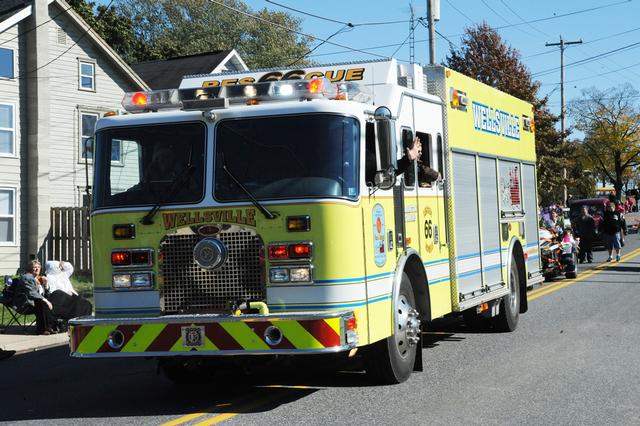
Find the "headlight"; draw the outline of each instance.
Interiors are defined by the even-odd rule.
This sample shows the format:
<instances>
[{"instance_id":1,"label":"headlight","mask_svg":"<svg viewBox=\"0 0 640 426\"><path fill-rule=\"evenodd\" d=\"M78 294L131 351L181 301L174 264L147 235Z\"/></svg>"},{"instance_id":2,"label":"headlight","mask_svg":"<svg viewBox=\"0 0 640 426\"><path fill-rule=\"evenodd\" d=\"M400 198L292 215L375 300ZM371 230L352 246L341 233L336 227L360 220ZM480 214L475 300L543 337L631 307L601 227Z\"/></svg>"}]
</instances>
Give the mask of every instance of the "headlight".
<instances>
[{"instance_id":1,"label":"headlight","mask_svg":"<svg viewBox=\"0 0 640 426\"><path fill-rule=\"evenodd\" d=\"M143 273L133 273L131 276L131 281L132 287L136 288L147 287L152 287L153 283L152 274L149 272L145 272Z\"/></svg>"},{"instance_id":2,"label":"headlight","mask_svg":"<svg viewBox=\"0 0 640 426\"><path fill-rule=\"evenodd\" d=\"M271 268L270 271L270 281L274 283L278 283L287 282L289 281L289 270L285 268Z\"/></svg>"},{"instance_id":3,"label":"headlight","mask_svg":"<svg viewBox=\"0 0 640 426\"><path fill-rule=\"evenodd\" d=\"M113 276L112 283L114 288L130 288L131 286L131 275L129 274L114 274Z\"/></svg>"},{"instance_id":4,"label":"headlight","mask_svg":"<svg viewBox=\"0 0 640 426\"><path fill-rule=\"evenodd\" d=\"M291 282L311 282L311 271L309 267L295 267L290 269L290 278Z\"/></svg>"}]
</instances>

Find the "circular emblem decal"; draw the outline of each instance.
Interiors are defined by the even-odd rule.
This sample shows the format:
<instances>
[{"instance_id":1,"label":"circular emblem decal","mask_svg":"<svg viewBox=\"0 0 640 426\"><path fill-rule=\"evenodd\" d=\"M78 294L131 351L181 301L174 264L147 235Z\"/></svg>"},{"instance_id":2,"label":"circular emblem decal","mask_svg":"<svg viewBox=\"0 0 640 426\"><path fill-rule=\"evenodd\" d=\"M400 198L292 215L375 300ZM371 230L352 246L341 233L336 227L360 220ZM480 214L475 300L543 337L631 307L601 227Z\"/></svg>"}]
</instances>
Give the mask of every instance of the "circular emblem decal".
<instances>
[{"instance_id":1,"label":"circular emblem decal","mask_svg":"<svg viewBox=\"0 0 640 426\"><path fill-rule=\"evenodd\" d=\"M386 263L387 253L386 255L385 236L386 232L385 221L385 216L383 207L379 204L376 204L373 208L372 214L373 224L373 251L375 264L380 267Z\"/></svg>"},{"instance_id":2,"label":"circular emblem decal","mask_svg":"<svg viewBox=\"0 0 640 426\"><path fill-rule=\"evenodd\" d=\"M212 238L207 238L198 242L194 248L193 255L195 262L201 267L208 270L217 269L223 265L227 258L227 250L224 244L220 240Z\"/></svg>"}]
</instances>

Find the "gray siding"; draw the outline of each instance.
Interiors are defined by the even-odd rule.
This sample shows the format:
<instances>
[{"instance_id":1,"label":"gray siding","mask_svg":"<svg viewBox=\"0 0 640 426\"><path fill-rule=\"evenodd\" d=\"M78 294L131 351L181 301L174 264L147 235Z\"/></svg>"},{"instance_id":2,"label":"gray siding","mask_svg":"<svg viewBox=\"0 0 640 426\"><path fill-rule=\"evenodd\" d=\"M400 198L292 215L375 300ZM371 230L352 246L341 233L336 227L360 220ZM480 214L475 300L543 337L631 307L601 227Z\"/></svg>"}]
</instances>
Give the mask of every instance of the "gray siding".
<instances>
[{"instance_id":1,"label":"gray siding","mask_svg":"<svg viewBox=\"0 0 640 426\"><path fill-rule=\"evenodd\" d=\"M82 205L82 195L85 189L85 168L80 151L80 111L99 114L121 108L120 103L125 92L137 89L125 76L94 44L91 38L73 23L55 2L49 5L49 17L57 16L54 20L47 22L49 58L52 62L48 65L50 77L44 86L48 88L50 113L50 138L39 138L38 144L46 144L48 152L45 161L50 163L50 203L52 207L70 207ZM27 201L30 192L27 183L27 171L29 167L27 159L27 98L25 73L28 68L25 30L28 19L0 33L0 47L14 49L14 79L0 79L0 102L15 103L15 156L0 155L0 188L15 188L15 244L0 244L0 275L14 273L27 259L28 218ZM78 59L95 62L95 91L79 91ZM123 169L121 179L123 186L135 179L135 172ZM134 158L125 158L125 164L134 163ZM92 170L89 166L89 179L91 184Z\"/></svg>"},{"instance_id":2,"label":"gray siding","mask_svg":"<svg viewBox=\"0 0 640 426\"><path fill-rule=\"evenodd\" d=\"M24 72L24 47L23 39L17 37L23 26L16 25L1 33L0 38L1 47L12 49L14 53L14 79L0 79L0 102L13 104L15 128L14 141L14 155L0 154L0 188L10 188L15 190L15 227L14 244L0 243L0 274L15 273L20 264L21 256L22 239L26 234L26 215L21 214L26 205L26 191L23 187L25 182L24 168L26 165L25 144L21 143L23 135L26 135L25 124L23 119L24 115L21 111L24 103L24 80L18 77Z\"/></svg>"},{"instance_id":3,"label":"gray siding","mask_svg":"<svg viewBox=\"0 0 640 426\"><path fill-rule=\"evenodd\" d=\"M66 15L61 15L49 23L50 56L52 60L67 50L62 56L50 65L52 85L51 100L51 121L52 125L50 142L51 203L52 207L82 206L82 196L85 186L85 166L80 149L80 112L100 114L121 108L121 103L124 93L135 89L109 61L105 59L89 38L83 35L83 31L72 23ZM79 90L79 60L87 60L95 63L95 91ZM66 32L66 43L59 43L59 28ZM53 3L50 7L50 13L53 17L59 13L59 7ZM91 185L92 169L89 165L89 180Z\"/></svg>"}]
</instances>

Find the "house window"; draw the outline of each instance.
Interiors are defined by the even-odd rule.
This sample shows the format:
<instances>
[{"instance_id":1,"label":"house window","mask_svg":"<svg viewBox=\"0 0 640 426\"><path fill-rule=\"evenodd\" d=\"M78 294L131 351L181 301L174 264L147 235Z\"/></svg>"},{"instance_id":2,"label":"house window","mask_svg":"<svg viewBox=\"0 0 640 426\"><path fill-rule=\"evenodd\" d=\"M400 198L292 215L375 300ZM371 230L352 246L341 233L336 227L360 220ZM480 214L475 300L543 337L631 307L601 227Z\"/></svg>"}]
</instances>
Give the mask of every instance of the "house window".
<instances>
[{"instance_id":1,"label":"house window","mask_svg":"<svg viewBox=\"0 0 640 426\"><path fill-rule=\"evenodd\" d=\"M95 64L91 62L87 62L79 61L79 90L89 90L91 91L95 90Z\"/></svg>"},{"instance_id":2,"label":"house window","mask_svg":"<svg viewBox=\"0 0 640 426\"><path fill-rule=\"evenodd\" d=\"M13 50L5 48L0 48L0 77L5 78L10 78L10 79L14 78L14 63Z\"/></svg>"},{"instance_id":3,"label":"house window","mask_svg":"<svg viewBox=\"0 0 640 426\"><path fill-rule=\"evenodd\" d=\"M15 126L14 111L15 108L13 104L6 104L0 103L0 155L5 154L14 155Z\"/></svg>"},{"instance_id":4,"label":"house window","mask_svg":"<svg viewBox=\"0 0 640 426\"><path fill-rule=\"evenodd\" d=\"M121 163L122 161L122 141L120 140L115 140L115 138L112 142L111 151L111 161L115 163Z\"/></svg>"},{"instance_id":5,"label":"house window","mask_svg":"<svg viewBox=\"0 0 640 426\"><path fill-rule=\"evenodd\" d=\"M93 137L95 130L96 123L100 115L93 113L81 113L81 118L80 120L81 124L80 135L81 133L80 148L81 152L80 157L83 161L86 157L87 160L91 161L93 157Z\"/></svg>"},{"instance_id":6,"label":"house window","mask_svg":"<svg viewBox=\"0 0 640 426\"><path fill-rule=\"evenodd\" d=\"M0 188L0 244L14 244L16 240L15 237L15 189L7 188Z\"/></svg>"},{"instance_id":7,"label":"house window","mask_svg":"<svg viewBox=\"0 0 640 426\"><path fill-rule=\"evenodd\" d=\"M99 114L82 112L81 115L81 127L80 132L81 134L80 147L81 152L80 157L83 162L86 156L87 160L92 161L93 155L93 139L96 123L99 118ZM112 147L111 160L115 163L122 163L122 141L114 141Z\"/></svg>"}]
</instances>

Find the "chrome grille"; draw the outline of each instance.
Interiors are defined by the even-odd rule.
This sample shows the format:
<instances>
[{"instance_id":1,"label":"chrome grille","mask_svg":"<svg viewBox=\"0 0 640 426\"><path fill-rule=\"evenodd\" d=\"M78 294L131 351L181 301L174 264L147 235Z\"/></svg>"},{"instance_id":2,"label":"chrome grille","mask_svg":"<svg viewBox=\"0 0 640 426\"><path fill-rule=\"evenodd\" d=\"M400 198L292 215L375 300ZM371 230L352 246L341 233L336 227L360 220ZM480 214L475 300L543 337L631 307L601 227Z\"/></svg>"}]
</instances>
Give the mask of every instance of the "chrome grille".
<instances>
[{"instance_id":1,"label":"chrome grille","mask_svg":"<svg viewBox=\"0 0 640 426\"><path fill-rule=\"evenodd\" d=\"M263 244L260 238L251 230L234 226L230 229L219 233L215 237L224 243L228 251L228 257L223 266L215 270L206 270L197 265L193 258L193 248L203 238L194 233L169 235L161 241L160 250L162 262L161 267L163 279L162 295L165 313L195 313L228 311L231 302L262 300L266 299L263 253Z\"/></svg>"}]
</instances>

